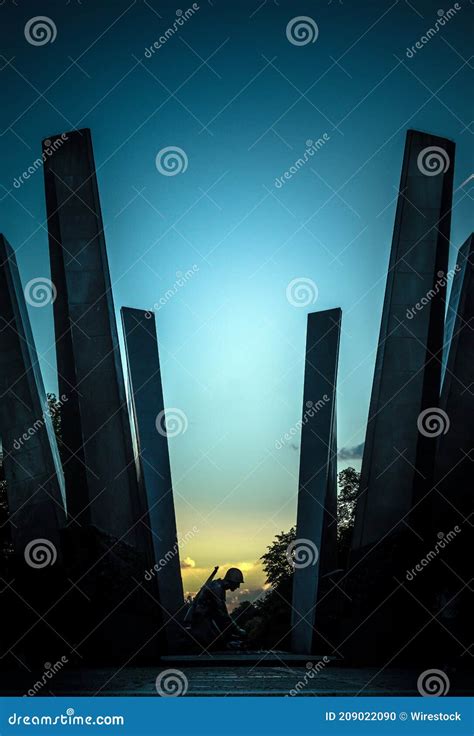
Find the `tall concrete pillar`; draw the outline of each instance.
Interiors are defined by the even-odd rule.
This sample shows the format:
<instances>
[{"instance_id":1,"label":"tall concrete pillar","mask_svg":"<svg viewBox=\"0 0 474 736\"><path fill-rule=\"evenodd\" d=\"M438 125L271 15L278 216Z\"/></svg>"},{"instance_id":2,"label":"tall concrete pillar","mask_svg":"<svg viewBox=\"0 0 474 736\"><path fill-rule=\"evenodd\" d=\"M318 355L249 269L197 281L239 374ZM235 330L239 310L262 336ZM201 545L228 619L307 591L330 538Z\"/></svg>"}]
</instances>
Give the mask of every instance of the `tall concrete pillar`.
<instances>
[{"instance_id":1,"label":"tall concrete pillar","mask_svg":"<svg viewBox=\"0 0 474 736\"><path fill-rule=\"evenodd\" d=\"M60 136L47 139L44 149L56 149L44 164L52 281L58 290L54 310L59 390L70 397L62 414L62 425L65 448L65 476L70 514L82 523L100 530L135 546L140 545L146 528L138 521L146 511L146 506L137 489L129 420L127 409L111 285L90 131L86 129L63 134L61 145L55 146Z\"/></svg>"},{"instance_id":2,"label":"tall concrete pillar","mask_svg":"<svg viewBox=\"0 0 474 736\"><path fill-rule=\"evenodd\" d=\"M294 562L292 620L292 650L301 653L310 653L312 649L315 621L318 617L317 601L321 578L335 570L337 563L337 487L336 386L341 320L341 310L337 308L308 315L301 439L298 503L297 513L296 540L293 552Z\"/></svg>"},{"instance_id":3,"label":"tall concrete pillar","mask_svg":"<svg viewBox=\"0 0 474 736\"><path fill-rule=\"evenodd\" d=\"M425 612L403 584L407 570L419 560L425 545L426 515L419 504L432 488L436 445L429 433L432 412L438 408L440 386L455 147L451 141L418 131L408 131L406 141L375 368L350 559L350 567L346 582L351 599L345 642L359 660L387 660L406 652L406 641L415 640Z\"/></svg>"},{"instance_id":4,"label":"tall concrete pillar","mask_svg":"<svg viewBox=\"0 0 474 736\"><path fill-rule=\"evenodd\" d=\"M138 453L140 480L147 498L155 556L159 564L157 575L159 598L165 617L169 614L174 615L183 608L184 602L180 565L167 434L164 418L164 404L155 320L154 314L139 309L121 308L127 359L130 393Z\"/></svg>"},{"instance_id":5,"label":"tall concrete pillar","mask_svg":"<svg viewBox=\"0 0 474 736\"><path fill-rule=\"evenodd\" d=\"M433 429L433 441L437 446L433 500L430 506L430 521L433 543L438 545L436 563L432 567L428 588L433 606L445 627L437 632L437 645L463 662L472 639L471 591L466 584L472 577L472 480L474 469L474 237L472 233L459 250L446 321L444 374L440 406L441 413Z\"/></svg>"},{"instance_id":6,"label":"tall concrete pillar","mask_svg":"<svg viewBox=\"0 0 474 736\"><path fill-rule=\"evenodd\" d=\"M357 507L352 549L358 550L379 540L394 529L429 483L433 473L434 447L419 428L421 412L437 406L439 398L446 286L444 280L448 264L454 160L454 144L448 140L417 131L408 131L407 135L377 354L362 467L361 492Z\"/></svg>"},{"instance_id":7,"label":"tall concrete pillar","mask_svg":"<svg viewBox=\"0 0 474 736\"><path fill-rule=\"evenodd\" d=\"M66 521L66 505L64 481L55 435L53 429L24 295L37 305L35 290L46 290L43 294L48 301L48 283L30 282L23 291L14 252L4 237L0 234L0 429L13 547L18 556L23 557L30 542L26 556L34 564L48 558L52 564L61 555L59 534Z\"/></svg>"},{"instance_id":8,"label":"tall concrete pillar","mask_svg":"<svg viewBox=\"0 0 474 736\"><path fill-rule=\"evenodd\" d=\"M54 312L59 388L70 397L62 413L66 491L71 518L64 545L69 577L77 583L86 597L79 595L75 599L74 638L86 656L101 662L126 661L133 657L156 657L164 645L156 580L147 581L146 572L155 565L146 498L137 478L107 255L90 131L85 129L50 138L42 144L46 154L44 163L51 271L51 277L57 290Z\"/></svg>"}]
</instances>

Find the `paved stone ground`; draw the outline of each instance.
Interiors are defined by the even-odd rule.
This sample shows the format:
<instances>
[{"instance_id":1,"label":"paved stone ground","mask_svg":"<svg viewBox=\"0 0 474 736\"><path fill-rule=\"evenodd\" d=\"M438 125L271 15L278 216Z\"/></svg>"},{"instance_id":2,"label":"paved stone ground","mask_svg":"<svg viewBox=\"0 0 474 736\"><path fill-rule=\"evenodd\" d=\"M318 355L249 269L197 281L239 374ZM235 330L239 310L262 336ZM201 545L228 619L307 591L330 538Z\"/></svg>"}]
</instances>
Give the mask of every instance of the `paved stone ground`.
<instances>
[{"instance_id":1,"label":"paved stone ground","mask_svg":"<svg viewBox=\"0 0 474 736\"><path fill-rule=\"evenodd\" d=\"M296 689L299 696L376 695L389 695L393 696L418 695L417 686L419 670L389 669L381 672L376 668L348 668L331 664L318 671L301 666L276 666L178 667L131 667L118 671L112 668L76 670L66 670L56 675L37 691L37 695L58 695L157 696L156 684L157 676L163 673L163 688L172 687L173 678L169 679L170 668L178 672L175 681L180 689L187 682L187 696L228 696L263 695L286 696ZM33 687L39 675L25 673L20 680L14 675L2 673L0 692L5 695L11 694L22 695ZM473 682L468 680L465 675L450 673L450 695L467 695L473 692Z\"/></svg>"}]
</instances>

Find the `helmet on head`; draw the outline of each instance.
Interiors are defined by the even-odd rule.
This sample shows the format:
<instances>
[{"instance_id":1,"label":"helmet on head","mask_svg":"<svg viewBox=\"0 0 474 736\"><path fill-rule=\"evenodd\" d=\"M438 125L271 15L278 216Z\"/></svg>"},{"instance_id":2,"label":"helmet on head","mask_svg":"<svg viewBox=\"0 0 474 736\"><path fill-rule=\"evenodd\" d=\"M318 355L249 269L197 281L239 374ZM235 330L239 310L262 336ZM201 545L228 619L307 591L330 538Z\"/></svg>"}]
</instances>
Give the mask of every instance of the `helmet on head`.
<instances>
[{"instance_id":1,"label":"helmet on head","mask_svg":"<svg viewBox=\"0 0 474 736\"><path fill-rule=\"evenodd\" d=\"M240 569L236 568L229 568L224 576L224 580L233 583L237 584L244 583L243 575Z\"/></svg>"}]
</instances>

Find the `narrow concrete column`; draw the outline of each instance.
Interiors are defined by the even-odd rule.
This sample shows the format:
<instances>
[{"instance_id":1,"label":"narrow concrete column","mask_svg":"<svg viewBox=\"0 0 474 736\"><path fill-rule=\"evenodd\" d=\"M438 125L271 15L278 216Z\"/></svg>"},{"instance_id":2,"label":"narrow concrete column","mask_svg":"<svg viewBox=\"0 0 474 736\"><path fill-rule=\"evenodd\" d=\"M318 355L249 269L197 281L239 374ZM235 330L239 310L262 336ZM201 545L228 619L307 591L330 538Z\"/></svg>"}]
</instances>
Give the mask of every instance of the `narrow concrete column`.
<instances>
[{"instance_id":1,"label":"narrow concrete column","mask_svg":"<svg viewBox=\"0 0 474 736\"><path fill-rule=\"evenodd\" d=\"M182 610L184 603L171 474L164 410L164 403L155 320L153 313L137 309L121 308L126 351L131 399L139 462L139 476L148 502L150 523L158 569L156 575L160 602L165 619Z\"/></svg>"},{"instance_id":2,"label":"narrow concrete column","mask_svg":"<svg viewBox=\"0 0 474 736\"><path fill-rule=\"evenodd\" d=\"M337 486L336 387L341 318L341 310L337 308L308 315L302 424L296 540L292 553L294 558L292 630L292 650L299 653L310 653L312 649L318 591L321 577L335 569L337 558L336 540L337 534Z\"/></svg>"},{"instance_id":3,"label":"narrow concrete column","mask_svg":"<svg viewBox=\"0 0 474 736\"><path fill-rule=\"evenodd\" d=\"M66 521L66 503L63 475L55 436L52 424L25 300L25 295L35 303L35 289L44 289L45 305L53 296L53 291L48 293L48 283L30 282L23 290L14 252L4 237L0 234L0 430L13 546L18 557L23 557L28 546L26 554L33 566L44 561L53 564L61 555L59 534Z\"/></svg>"},{"instance_id":4,"label":"narrow concrete column","mask_svg":"<svg viewBox=\"0 0 474 736\"><path fill-rule=\"evenodd\" d=\"M346 653L360 663L390 661L401 653L414 659L421 651L430 649L420 634L426 613L416 599L423 595L421 578L409 590L410 571L428 551L432 542L429 532L432 504L436 445L430 430L432 419L439 409L446 289L449 247L455 146L452 141L417 131L408 131L406 140L371 398L350 558L350 567L345 582L349 600L345 640Z\"/></svg>"},{"instance_id":5,"label":"narrow concrete column","mask_svg":"<svg viewBox=\"0 0 474 736\"><path fill-rule=\"evenodd\" d=\"M133 453L109 271L90 131L86 129L50 138L43 142L44 149L55 150L44 162L52 281L58 291L54 309L59 391L70 396L61 416L65 450L64 467L70 514L84 525L94 527L135 547L142 547L147 528L139 521L147 511L144 499L139 496L133 459Z\"/></svg>"}]
</instances>

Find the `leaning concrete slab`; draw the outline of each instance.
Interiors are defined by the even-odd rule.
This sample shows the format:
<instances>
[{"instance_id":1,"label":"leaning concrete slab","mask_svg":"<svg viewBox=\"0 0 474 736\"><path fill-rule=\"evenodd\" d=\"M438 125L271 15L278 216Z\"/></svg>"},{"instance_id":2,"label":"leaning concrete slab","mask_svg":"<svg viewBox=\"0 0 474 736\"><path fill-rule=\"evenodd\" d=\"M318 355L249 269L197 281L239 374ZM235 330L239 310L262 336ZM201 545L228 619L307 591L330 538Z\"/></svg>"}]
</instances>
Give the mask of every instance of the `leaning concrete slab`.
<instances>
[{"instance_id":1,"label":"leaning concrete slab","mask_svg":"<svg viewBox=\"0 0 474 736\"><path fill-rule=\"evenodd\" d=\"M140 479L148 502L150 523L158 569L156 573L160 603L163 607L165 618L174 615L183 608L184 602L180 565L167 434L164 418L164 403L155 319L152 313L137 309L122 307L121 311L126 350L131 400L140 469Z\"/></svg>"},{"instance_id":2,"label":"leaning concrete slab","mask_svg":"<svg viewBox=\"0 0 474 736\"><path fill-rule=\"evenodd\" d=\"M64 551L69 577L79 583L81 594L75 600L74 636L83 656L105 662L126 660L130 657L156 657L165 645L162 629L162 619L155 578L149 582L145 576L155 563L146 496L137 478L129 414L125 390L104 232L90 130L70 132L43 142L44 148L53 151L44 164L51 273L57 291L54 312L59 388L70 397L62 414L66 490L71 521L65 536Z\"/></svg>"},{"instance_id":3,"label":"leaning concrete slab","mask_svg":"<svg viewBox=\"0 0 474 736\"><path fill-rule=\"evenodd\" d=\"M70 397L61 417L65 451L64 466L69 509L72 517L135 546L140 546L145 530L139 521L146 509L137 489L129 420L127 409L114 308L90 131L81 130L63 134L63 142L45 162L45 177L51 273L57 292L54 310L59 390ZM51 150L58 137L51 137L43 145Z\"/></svg>"},{"instance_id":4,"label":"leaning concrete slab","mask_svg":"<svg viewBox=\"0 0 474 736\"><path fill-rule=\"evenodd\" d=\"M337 508L336 386L341 320L341 309L332 309L308 315L303 406L296 540L293 553L294 557L292 633L292 651L300 653L310 653L312 649L316 608L320 578L336 569Z\"/></svg>"},{"instance_id":5,"label":"leaning concrete slab","mask_svg":"<svg viewBox=\"0 0 474 736\"><path fill-rule=\"evenodd\" d=\"M37 354L31 329L25 297L37 306L48 304L54 295L47 279L33 279L23 290L14 252L3 235L0 235L0 433L3 449L3 462L6 482L12 540L15 551L19 557L24 557L27 546L33 567L43 557L56 561L61 554L59 534L66 521L66 506L64 480L57 445L46 398Z\"/></svg>"},{"instance_id":6,"label":"leaning concrete slab","mask_svg":"<svg viewBox=\"0 0 474 736\"><path fill-rule=\"evenodd\" d=\"M348 596L344 654L359 663L388 661L403 656L422 661L430 649L421 633L425 612L416 599L420 597L418 583L414 596L408 588L409 572L426 553L430 543L426 530L431 511L424 500L432 498L436 443L430 433L431 417L438 411L441 374L455 146L452 141L417 131L408 131L405 148L370 406L349 566L345 581Z\"/></svg>"},{"instance_id":7,"label":"leaning concrete slab","mask_svg":"<svg viewBox=\"0 0 474 736\"><path fill-rule=\"evenodd\" d=\"M429 485L433 475L434 449L417 425L424 419L422 413L438 404L440 384L447 268L449 247L454 160L454 144L448 140L417 131L408 131L407 135L378 347L361 476L361 493L357 507L352 549L358 550L377 541L393 530Z\"/></svg>"},{"instance_id":8,"label":"leaning concrete slab","mask_svg":"<svg viewBox=\"0 0 474 736\"><path fill-rule=\"evenodd\" d=\"M435 481L429 511L426 516L429 520L432 540L439 554L427 580L427 605L441 609L439 615L445 629L438 632L437 646L449 654L455 652L457 657L464 657L472 640L471 591L461 582L469 580L472 574L472 481L474 468L474 236L471 234L459 251L446 320L444 375L439 414L433 426L433 443L437 443Z\"/></svg>"}]
</instances>

